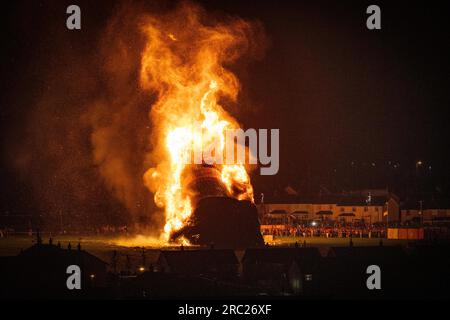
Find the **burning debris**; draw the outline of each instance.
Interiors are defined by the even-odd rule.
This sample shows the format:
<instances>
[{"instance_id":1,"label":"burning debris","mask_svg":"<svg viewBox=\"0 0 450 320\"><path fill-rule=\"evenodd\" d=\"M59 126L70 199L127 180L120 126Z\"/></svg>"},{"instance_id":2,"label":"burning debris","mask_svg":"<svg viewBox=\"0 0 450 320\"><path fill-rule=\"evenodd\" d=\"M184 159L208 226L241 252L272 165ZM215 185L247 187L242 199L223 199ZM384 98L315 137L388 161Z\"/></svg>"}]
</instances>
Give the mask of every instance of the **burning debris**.
<instances>
[{"instance_id":1,"label":"burning debris","mask_svg":"<svg viewBox=\"0 0 450 320\"><path fill-rule=\"evenodd\" d=\"M246 191L240 188L239 184L233 185L234 190L228 190L217 167L205 165L192 165L186 167L182 179L183 183L186 187L186 193L190 198L194 209L192 214L181 229L171 234L171 241L177 241L184 239L193 244L202 245L208 245L213 244L220 248L242 248L258 246L264 244L261 236L256 208L250 200L236 200L233 195Z\"/></svg>"},{"instance_id":2,"label":"burning debris","mask_svg":"<svg viewBox=\"0 0 450 320\"><path fill-rule=\"evenodd\" d=\"M261 235L257 212L255 205L249 201L241 201L228 197L210 197L200 200L197 207L183 228L173 233L171 239L175 241L181 239L185 239L192 244L201 245L212 245L218 248L242 248L263 246L263 240Z\"/></svg>"}]
</instances>

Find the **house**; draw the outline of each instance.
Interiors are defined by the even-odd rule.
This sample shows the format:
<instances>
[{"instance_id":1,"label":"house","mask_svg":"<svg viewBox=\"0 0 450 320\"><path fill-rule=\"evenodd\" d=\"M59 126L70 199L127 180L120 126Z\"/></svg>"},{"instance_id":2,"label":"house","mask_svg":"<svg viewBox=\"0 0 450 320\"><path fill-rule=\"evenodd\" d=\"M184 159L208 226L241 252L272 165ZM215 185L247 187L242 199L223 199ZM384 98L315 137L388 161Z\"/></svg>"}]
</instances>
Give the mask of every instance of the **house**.
<instances>
[{"instance_id":1,"label":"house","mask_svg":"<svg viewBox=\"0 0 450 320\"><path fill-rule=\"evenodd\" d=\"M347 193L324 195L309 197L294 195L286 195L271 199L265 199L263 203L258 204L258 209L262 225L288 225L303 224L315 220L341 222L349 223L354 222L376 223L385 222L394 222L399 221L399 198L395 195L386 190L361 190Z\"/></svg>"},{"instance_id":2,"label":"house","mask_svg":"<svg viewBox=\"0 0 450 320\"><path fill-rule=\"evenodd\" d=\"M380 245L376 246L357 247L353 246L343 247L331 247L327 255L323 265L324 269L323 276L328 284L332 296L338 298L374 298L383 296L386 297L394 297L398 294L405 292L405 285L412 279L409 279L406 272L401 272L408 270L408 265L407 254L402 246L384 246ZM370 275L367 270L372 265L378 266L381 271L381 286L382 290L368 290L366 282Z\"/></svg>"},{"instance_id":3,"label":"house","mask_svg":"<svg viewBox=\"0 0 450 320\"><path fill-rule=\"evenodd\" d=\"M440 243L429 243L417 244L412 248L408 262L408 269L404 270L408 273L408 277L413 280L410 284L409 289L413 297L417 297L430 299L437 298L441 299L443 298L450 299L450 293L449 289L450 285L450 247L449 243L442 242ZM420 287L420 291L416 290Z\"/></svg>"},{"instance_id":4,"label":"house","mask_svg":"<svg viewBox=\"0 0 450 320\"><path fill-rule=\"evenodd\" d=\"M318 248L302 248L298 247L290 248L271 248L247 249L242 259L243 277L246 283L265 289L274 294L279 294L316 295L320 293L319 287L320 279L320 266L322 258L319 252Z\"/></svg>"},{"instance_id":5,"label":"house","mask_svg":"<svg viewBox=\"0 0 450 320\"><path fill-rule=\"evenodd\" d=\"M217 279L227 279L229 280L237 278L239 267L239 262L233 250L229 249L212 249L196 250L169 250L161 251L156 264L157 269L162 272L167 273L181 274L194 276L202 276Z\"/></svg>"},{"instance_id":6,"label":"house","mask_svg":"<svg viewBox=\"0 0 450 320\"><path fill-rule=\"evenodd\" d=\"M43 244L39 242L23 251L18 255L14 257L10 257L3 273L6 277L3 283L8 289L8 297L43 297L64 297L69 296L85 297L99 292L106 287L107 281L107 263L81 249L80 245L77 249L64 249L59 246L51 244ZM66 281L68 277L67 268L71 265L76 265L80 267L81 273L81 290L77 290L71 291L67 289Z\"/></svg>"},{"instance_id":7,"label":"house","mask_svg":"<svg viewBox=\"0 0 450 320\"><path fill-rule=\"evenodd\" d=\"M186 275L162 272L146 272L122 285L121 293L121 297L127 299L155 299L170 298L174 299L197 298L210 298L239 297L255 297L258 293L255 288L240 284L229 282L216 280L199 276Z\"/></svg>"},{"instance_id":8,"label":"house","mask_svg":"<svg viewBox=\"0 0 450 320\"><path fill-rule=\"evenodd\" d=\"M401 222L405 224L410 224L415 225L423 223L430 224L441 224L450 223L450 199L426 198L409 198L401 203L400 212Z\"/></svg>"}]
</instances>

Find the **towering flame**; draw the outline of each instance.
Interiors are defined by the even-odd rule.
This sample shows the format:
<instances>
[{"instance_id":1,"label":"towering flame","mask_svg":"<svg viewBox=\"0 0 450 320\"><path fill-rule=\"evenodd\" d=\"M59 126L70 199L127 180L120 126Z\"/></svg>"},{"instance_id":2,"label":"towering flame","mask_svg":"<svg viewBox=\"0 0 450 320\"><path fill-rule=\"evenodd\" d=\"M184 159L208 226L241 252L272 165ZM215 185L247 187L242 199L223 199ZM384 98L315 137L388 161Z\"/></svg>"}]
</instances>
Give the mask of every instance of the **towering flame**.
<instances>
[{"instance_id":1,"label":"towering flame","mask_svg":"<svg viewBox=\"0 0 450 320\"><path fill-rule=\"evenodd\" d=\"M206 19L204 12L198 7L185 2L175 11L164 16L152 16L145 19L141 26L146 38L146 44L142 57L140 75L140 81L143 88L148 89L156 94L156 100L151 109L150 116L154 130L151 140L152 144L151 161L158 165L148 169L144 176L145 185L155 194L155 203L165 211L164 239L168 240L171 234L184 226L194 209L195 204L182 173L188 168L187 160L196 150L200 153L217 141L215 152L223 152L225 145L225 130L239 128L237 121L226 112L220 102L226 99L235 102L239 91L239 82L235 75L225 67L250 50L251 46L250 39L254 32L253 25L240 19L230 19L225 23ZM253 201L253 191L246 168L241 162L236 164L216 164L214 168L220 171L220 182L224 186L228 196Z\"/></svg>"}]
</instances>

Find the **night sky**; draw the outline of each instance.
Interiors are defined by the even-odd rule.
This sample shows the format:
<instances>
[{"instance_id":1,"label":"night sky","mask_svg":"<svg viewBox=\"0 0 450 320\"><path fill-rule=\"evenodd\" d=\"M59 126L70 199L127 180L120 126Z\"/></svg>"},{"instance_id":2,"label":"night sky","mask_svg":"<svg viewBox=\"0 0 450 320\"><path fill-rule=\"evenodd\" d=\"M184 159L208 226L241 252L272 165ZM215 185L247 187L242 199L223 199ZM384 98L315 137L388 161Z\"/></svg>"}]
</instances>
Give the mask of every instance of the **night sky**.
<instances>
[{"instance_id":1,"label":"night sky","mask_svg":"<svg viewBox=\"0 0 450 320\"><path fill-rule=\"evenodd\" d=\"M316 193L322 186L332 191L366 188L390 187L400 194L422 191L449 194L449 162L448 123L450 58L449 39L447 28L449 9L443 1L425 2L402 1L199 1L205 8L215 14L224 13L262 22L270 43L263 58L235 71L242 81L241 108L231 112L247 128L280 128L280 173L273 177L252 176L256 191L270 192L290 185L304 193ZM52 137L52 122L41 121L35 117L37 102L45 96L62 96L66 99L89 99L96 91L72 91L61 83L68 82L77 83L81 77L98 89L98 80L90 64L80 69L80 57L95 55L99 38L116 5L114 1L15 1L4 5L2 21L2 85L0 122L2 154L2 186L1 211L24 212L39 207L42 195L36 192L40 183L35 181L36 174L45 189L52 174L38 174L39 170L52 170L42 167L43 154L39 156L39 167L34 160L33 150L40 150L35 132L45 132L46 141ZM89 147L89 140L80 136L51 157L52 168ZM65 27L65 7L75 3L82 7L82 31L70 32ZM366 9L369 4L379 4L382 12L382 30L370 31L366 28ZM101 182L93 182L97 209L111 210L112 197ZM96 181L95 167L85 158L86 181ZM61 108L52 111L52 117L66 117L64 102ZM421 178L423 190L413 189L411 182ZM77 184L70 176L63 186ZM424 161L420 168L415 167L418 160ZM23 166L33 163L24 173ZM172 1L161 6L171 7Z\"/></svg>"}]
</instances>

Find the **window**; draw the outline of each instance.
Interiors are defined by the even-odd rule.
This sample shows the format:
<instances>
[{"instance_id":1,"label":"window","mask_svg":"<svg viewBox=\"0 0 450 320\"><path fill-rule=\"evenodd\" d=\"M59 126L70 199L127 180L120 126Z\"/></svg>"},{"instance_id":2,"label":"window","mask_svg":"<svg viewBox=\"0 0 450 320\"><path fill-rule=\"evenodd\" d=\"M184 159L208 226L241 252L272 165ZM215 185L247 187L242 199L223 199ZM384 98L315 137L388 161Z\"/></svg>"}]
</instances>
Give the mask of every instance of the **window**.
<instances>
[{"instance_id":1,"label":"window","mask_svg":"<svg viewBox=\"0 0 450 320\"><path fill-rule=\"evenodd\" d=\"M356 212L356 208L354 206L352 209L353 212Z\"/></svg>"},{"instance_id":2,"label":"window","mask_svg":"<svg viewBox=\"0 0 450 320\"><path fill-rule=\"evenodd\" d=\"M312 281L312 274L306 274L305 277L305 281Z\"/></svg>"},{"instance_id":3,"label":"window","mask_svg":"<svg viewBox=\"0 0 450 320\"><path fill-rule=\"evenodd\" d=\"M367 212L368 211L368 207L364 207L364 211Z\"/></svg>"},{"instance_id":4,"label":"window","mask_svg":"<svg viewBox=\"0 0 450 320\"><path fill-rule=\"evenodd\" d=\"M292 287L296 293L297 292L301 289L301 286L300 279L293 279L292 282Z\"/></svg>"}]
</instances>

